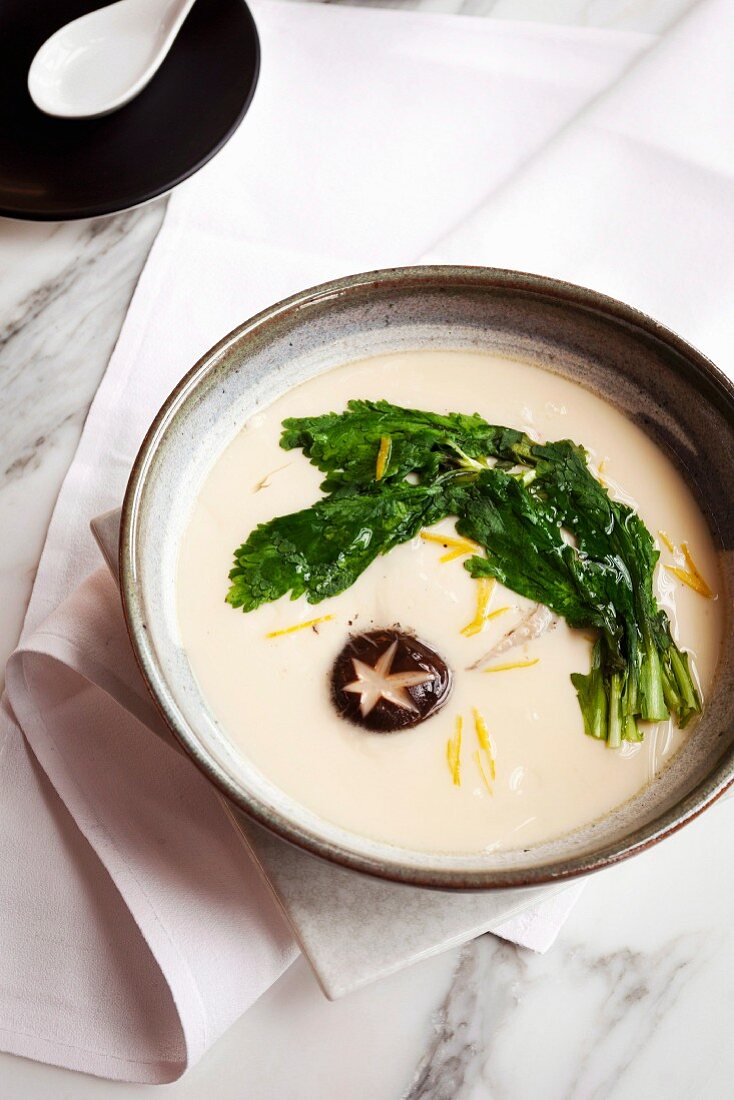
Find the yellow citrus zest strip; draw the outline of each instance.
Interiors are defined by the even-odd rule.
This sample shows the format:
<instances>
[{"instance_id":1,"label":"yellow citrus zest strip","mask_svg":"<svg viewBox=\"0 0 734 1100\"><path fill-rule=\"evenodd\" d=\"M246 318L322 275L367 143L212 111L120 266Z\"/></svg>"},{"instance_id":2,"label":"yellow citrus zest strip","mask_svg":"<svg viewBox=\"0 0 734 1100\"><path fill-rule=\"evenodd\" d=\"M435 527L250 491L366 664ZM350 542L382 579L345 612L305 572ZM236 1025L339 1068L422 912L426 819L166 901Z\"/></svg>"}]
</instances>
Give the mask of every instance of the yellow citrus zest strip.
<instances>
[{"instance_id":1,"label":"yellow citrus zest strip","mask_svg":"<svg viewBox=\"0 0 734 1100\"><path fill-rule=\"evenodd\" d=\"M443 555L439 558L440 563L445 563L450 562L474 552L473 550L458 548Z\"/></svg>"},{"instance_id":2,"label":"yellow citrus zest strip","mask_svg":"<svg viewBox=\"0 0 734 1100\"><path fill-rule=\"evenodd\" d=\"M539 657L531 660L508 663L488 667L482 670L483 672L490 673L506 671L523 668L527 668L537 664L539 661Z\"/></svg>"},{"instance_id":3,"label":"yellow citrus zest strip","mask_svg":"<svg viewBox=\"0 0 734 1100\"><path fill-rule=\"evenodd\" d=\"M703 579L682 568L675 566L666 565L665 569L674 575L684 584L702 596L708 598L712 598L713 594L709 587Z\"/></svg>"},{"instance_id":4,"label":"yellow citrus zest strip","mask_svg":"<svg viewBox=\"0 0 734 1100\"><path fill-rule=\"evenodd\" d=\"M384 475L386 469L390 458L392 447L392 441L390 437L382 435L376 461L376 467L375 478L378 482Z\"/></svg>"},{"instance_id":5,"label":"yellow citrus zest strip","mask_svg":"<svg viewBox=\"0 0 734 1100\"><path fill-rule=\"evenodd\" d=\"M487 621L490 621L499 616L514 609L510 605L506 605L500 607L489 613L486 617Z\"/></svg>"},{"instance_id":6,"label":"yellow citrus zest strip","mask_svg":"<svg viewBox=\"0 0 734 1100\"><path fill-rule=\"evenodd\" d=\"M481 553L482 548L476 543L469 539L441 535L425 531L420 531L420 537L426 541L433 542L450 549L446 554L441 556L440 562L448 562L465 555L472 554Z\"/></svg>"},{"instance_id":7,"label":"yellow citrus zest strip","mask_svg":"<svg viewBox=\"0 0 734 1100\"><path fill-rule=\"evenodd\" d=\"M312 627L324 622L329 621L334 619L334 615L331 614L316 618L279 630L266 633L266 638L273 638L294 633L298 631Z\"/></svg>"},{"instance_id":8,"label":"yellow citrus zest strip","mask_svg":"<svg viewBox=\"0 0 734 1100\"><path fill-rule=\"evenodd\" d=\"M448 765L452 776L453 784L457 786L461 785L460 770L460 761L463 721L462 716L457 716L456 723L456 731L454 737L448 739L446 748Z\"/></svg>"},{"instance_id":9,"label":"yellow citrus zest strip","mask_svg":"<svg viewBox=\"0 0 734 1100\"><path fill-rule=\"evenodd\" d=\"M691 554L687 543L683 542L680 546L690 573L699 583L701 594L709 598L713 598L713 591L703 577L695 563Z\"/></svg>"},{"instance_id":10,"label":"yellow citrus zest strip","mask_svg":"<svg viewBox=\"0 0 734 1100\"><path fill-rule=\"evenodd\" d=\"M482 779L487 790L490 795L494 793L489 780L484 769L479 751L477 750L473 755Z\"/></svg>"},{"instance_id":11,"label":"yellow citrus zest strip","mask_svg":"<svg viewBox=\"0 0 734 1100\"><path fill-rule=\"evenodd\" d=\"M477 738L480 747L486 754L489 765L492 780L496 780L496 765L495 758L491 741L487 728L485 720L477 708L473 708L473 713Z\"/></svg>"},{"instance_id":12,"label":"yellow citrus zest strip","mask_svg":"<svg viewBox=\"0 0 734 1100\"><path fill-rule=\"evenodd\" d=\"M477 738L480 748L491 753L491 749L488 731L484 720L477 708L473 708L473 713Z\"/></svg>"},{"instance_id":13,"label":"yellow citrus zest strip","mask_svg":"<svg viewBox=\"0 0 734 1100\"><path fill-rule=\"evenodd\" d=\"M675 553L675 547L666 532L662 530L658 530L658 534L661 540L670 553Z\"/></svg>"},{"instance_id":14,"label":"yellow citrus zest strip","mask_svg":"<svg viewBox=\"0 0 734 1100\"><path fill-rule=\"evenodd\" d=\"M462 634L467 637L472 636L482 631L486 622L490 617L487 612L488 607L495 584L494 578L480 578L477 582L477 607L474 619L461 630Z\"/></svg>"},{"instance_id":15,"label":"yellow citrus zest strip","mask_svg":"<svg viewBox=\"0 0 734 1100\"><path fill-rule=\"evenodd\" d=\"M700 572L691 554L687 543L683 541L679 551L664 531L660 530L658 534L664 544L671 553L683 555L687 568L673 565L664 565L665 569L676 577L684 584L702 596L709 599L713 598L714 593Z\"/></svg>"}]
</instances>

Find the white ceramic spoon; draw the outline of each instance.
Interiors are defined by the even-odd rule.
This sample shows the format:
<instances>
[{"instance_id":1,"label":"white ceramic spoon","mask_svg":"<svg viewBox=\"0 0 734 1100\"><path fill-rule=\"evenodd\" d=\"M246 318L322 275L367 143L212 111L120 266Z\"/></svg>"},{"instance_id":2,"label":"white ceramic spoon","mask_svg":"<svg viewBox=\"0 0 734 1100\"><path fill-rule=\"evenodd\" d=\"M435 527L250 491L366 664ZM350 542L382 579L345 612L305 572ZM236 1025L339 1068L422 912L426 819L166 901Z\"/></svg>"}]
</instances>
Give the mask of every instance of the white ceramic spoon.
<instances>
[{"instance_id":1,"label":"white ceramic spoon","mask_svg":"<svg viewBox=\"0 0 734 1100\"><path fill-rule=\"evenodd\" d=\"M166 56L195 0L120 0L112 4L94 11L67 24L52 35L38 50L29 69L28 88L34 103L47 114L64 118L83 118L104 115L126 104L146 86Z\"/></svg>"}]
</instances>

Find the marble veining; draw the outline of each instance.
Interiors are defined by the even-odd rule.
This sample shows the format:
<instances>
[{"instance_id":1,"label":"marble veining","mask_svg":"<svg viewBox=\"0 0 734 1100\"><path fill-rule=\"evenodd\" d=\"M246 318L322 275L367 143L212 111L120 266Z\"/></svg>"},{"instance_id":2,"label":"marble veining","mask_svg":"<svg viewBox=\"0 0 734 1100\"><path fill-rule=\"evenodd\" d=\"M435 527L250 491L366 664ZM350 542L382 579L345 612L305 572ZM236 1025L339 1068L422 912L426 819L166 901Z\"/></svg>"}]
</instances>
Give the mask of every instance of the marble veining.
<instances>
[{"instance_id":1,"label":"marble veining","mask_svg":"<svg viewBox=\"0 0 734 1100\"><path fill-rule=\"evenodd\" d=\"M483 936L462 948L450 987L432 1022L432 1034L417 1068L414 1079L405 1095L405 1100L447 1100L461 1096L471 1086L472 1080L481 1069L480 1053L482 1045L484 1017L480 997L481 972L486 969L487 943L491 942L493 955L500 941Z\"/></svg>"},{"instance_id":2,"label":"marble veining","mask_svg":"<svg viewBox=\"0 0 734 1100\"><path fill-rule=\"evenodd\" d=\"M0 516L12 517L12 524L3 525L10 536L0 543L0 669L17 641L50 515L62 480L75 449L88 408L117 338L128 302L164 213L165 199L155 203L105 219L74 223L41 225L0 220L0 444Z\"/></svg>"},{"instance_id":3,"label":"marble veining","mask_svg":"<svg viewBox=\"0 0 734 1100\"><path fill-rule=\"evenodd\" d=\"M13 303L6 303L0 335L0 366L6 398L3 409L7 421L0 444L0 487L5 487L42 460L43 450L56 431L72 418L81 416L99 380L98 373L89 369L89 344L94 344L97 351L95 367L109 355L119 328L119 316L131 294L140 260L138 225L151 220L146 212L130 211L109 219L82 223L76 235L75 254L66 256L66 263L57 270L49 271L46 278ZM65 227L53 225L47 239L54 242ZM9 288L13 286L13 269L7 272ZM115 254L123 244L126 254L121 259ZM30 240L27 247L37 247L37 242ZM118 325L106 324L113 316ZM58 385L59 376L63 376L64 386ZM114 262L102 262L109 256Z\"/></svg>"},{"instance_id":4,"label":"marble veining","mask_svg":"<svg viewBox=\"0 0 734 1100\"><path fill-rule=\"evenodd\" d=\"M175 1100L196 1100L213 1094L222 1100L322 1099L331 1096L355 1100L628 1100L664 1097L668 1100L722 1100L732 1094L734 1050L730 1037L734 999L734 802L715 807L657 849L597 876L548 955L538 956L488 936L420 964L333 1004L323 1000L304 962L299 960L184 1079L164 1091ZM53 504L95 390L117 336L131 294L165 210L165 199L102 221L36 226L0 220L0 595L0 669L15 644ZM379 6L658 32L689 6L689 0L350 0ZM47 1100L72 1093L76 1100L151 1100L161 1094L157 1088L117 1085L0 1055L3 1097Z\"/></svg>"},{"instance_id":5,"label":"marble veining","mask_svg":"<svg viewBox=\"0 0 734 1100\"><path fill-rule=\"evenodd\" d=\"M673 936L653 952L625 948L599 953L588 943L563 939L545 960L487 935L462 948L448 991L432 1019L432 1032L405 1096L405 1100L474 1100L478 1097L544 1096L545 1100L595 1100L620 1095L639 1096L636 1074L637 1061L655 1040L656 1032L693 982L718 960L730 958L732 936L723 932L711 937L700 929ZM566 1002L558 1005L567 1028L576 1032L572 1058L566 1059L560 1073L547 1074L548 1063L529 1062L519 1074L517 1064L508 1064L507 1052L522 1050L523 1037L517 1021L538 1027L536 1007L553 1005L554 993ZM546 1040L558 1025L553 1019L541 1022ZM675 1090L664 1095L686 1096L690 1093Z\"/></svg>"}]
</instances>

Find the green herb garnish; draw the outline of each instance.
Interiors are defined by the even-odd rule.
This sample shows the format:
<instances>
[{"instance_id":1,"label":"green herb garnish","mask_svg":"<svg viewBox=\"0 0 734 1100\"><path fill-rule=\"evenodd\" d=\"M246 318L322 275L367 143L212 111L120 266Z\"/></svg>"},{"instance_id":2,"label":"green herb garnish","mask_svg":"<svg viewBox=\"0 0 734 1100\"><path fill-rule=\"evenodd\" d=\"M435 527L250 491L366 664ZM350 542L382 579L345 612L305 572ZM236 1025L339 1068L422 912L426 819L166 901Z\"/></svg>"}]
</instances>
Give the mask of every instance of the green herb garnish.
<instances>
[{"instance_id":1,"label":"green herb garnish","mask_svg":"<svg viewBox=\"0 0 734 1100\"><path fill-rule=\"evenodd\" d=\"M473 555L464 565L474 577L494 577L510 589L551 609L574 627L598 631L589 673L572 675L587 733L617 748L623 740L642 740L638 720L660 721L672 714L681 728L702 708L687 657L674 643L667 616L654 599L653 575L659 554L645 525L631 508L612 499L589 469L585 450L568 439L540 445L518 430L488 424L479 415L439 414L402 408L385 402L350 401L346 413L284 420L281 447L301 450L325 476L321 487L326 495L310 508L260 524L236 553L227 602L248 611L289 593L315 603L349 588L373 560L443 518L455 515L457 533L481 545L487 556Z\"/></svg>"}]
</instances>

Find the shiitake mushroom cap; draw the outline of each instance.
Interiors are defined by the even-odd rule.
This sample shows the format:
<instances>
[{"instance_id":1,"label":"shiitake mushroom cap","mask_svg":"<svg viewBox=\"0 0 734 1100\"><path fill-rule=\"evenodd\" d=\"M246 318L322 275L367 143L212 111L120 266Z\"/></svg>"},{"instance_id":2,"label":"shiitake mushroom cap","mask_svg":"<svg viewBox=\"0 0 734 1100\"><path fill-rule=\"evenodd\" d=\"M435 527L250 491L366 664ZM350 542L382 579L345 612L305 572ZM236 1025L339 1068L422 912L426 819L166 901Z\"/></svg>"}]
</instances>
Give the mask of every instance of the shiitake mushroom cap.
<instances>
[{"instance_id":1,"label":"shiitake mushroom cap","mask_svg":"<svg viewBox=\"0 0 734 1100\"><path fill-rule=\"evenodd\" d=\"M402 627L392 627L351 635L334 662L331 673L331 697L337 713L347 721L373 732L390 733L416 726L438 712L449 698L453 684L452 672L442 657L427 643ZM389 691L394 684L396 697L402 700L403 705L381 695L365 714L363 703L365 692L358 690L360 665L372 669L395 646L384 680ZM412 674L411 679L423 673L425 680L421 683L400 684L402 673Z\"/></svg>"}]
</instances>

